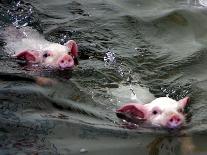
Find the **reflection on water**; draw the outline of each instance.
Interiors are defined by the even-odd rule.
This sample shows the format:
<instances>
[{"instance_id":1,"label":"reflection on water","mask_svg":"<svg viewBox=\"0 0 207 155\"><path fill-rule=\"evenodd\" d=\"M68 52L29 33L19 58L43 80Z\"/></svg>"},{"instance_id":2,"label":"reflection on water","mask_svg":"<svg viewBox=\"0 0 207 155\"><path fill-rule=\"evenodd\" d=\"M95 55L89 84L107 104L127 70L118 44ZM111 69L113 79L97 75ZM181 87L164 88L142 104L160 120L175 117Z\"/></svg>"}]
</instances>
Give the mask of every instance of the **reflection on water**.
<instances>
[{"instance_id":1,"label":"reflection on water","mask_svg":"<svg viewBox=\"0 0 207 155\"><path fill-rule=\"evenodd\" d=\"M207 1L205 0L195 0L191 1L193 0L189 0L186 2L190 5L200 6L205 7L207 6Z\"/></svg>"},{"instance_id":2,"label":"reflection on water","mask_svg":"<svg viewBox=\"0 0 207 155\"><path fill-rule=\"evenodd\" d=\"M127 0L92 0L88 1L80 0L75 1L71 0L55 1L57 0L31 1L2 0L0 4L0 19L1 35L3 28L12 25L18 27L29 26L41 33L47 40L63 44L66 40L73 39L78 43L80 52L80 65L72 71L62 71L36 66L21 66L19 62L8 56L5 47L7 43L4 37L0 35L1 50L0 55L0 122L0 154L111 154L144 154L148 155L185 154L206 154L206 92L207 88L206 81L206 62L207 56L206 52L207 38L206 28L207 20L206 16L207 12L205 0ZM158 97L167 95L177 100L187 95L191 97L191 103L187 110L187 125L183 130L172 133L164 130L138 127L136 130L123 128L121 122L115 115L115 109L126 102L133 101L146 103Z\"/></svg>"}]
</instances>

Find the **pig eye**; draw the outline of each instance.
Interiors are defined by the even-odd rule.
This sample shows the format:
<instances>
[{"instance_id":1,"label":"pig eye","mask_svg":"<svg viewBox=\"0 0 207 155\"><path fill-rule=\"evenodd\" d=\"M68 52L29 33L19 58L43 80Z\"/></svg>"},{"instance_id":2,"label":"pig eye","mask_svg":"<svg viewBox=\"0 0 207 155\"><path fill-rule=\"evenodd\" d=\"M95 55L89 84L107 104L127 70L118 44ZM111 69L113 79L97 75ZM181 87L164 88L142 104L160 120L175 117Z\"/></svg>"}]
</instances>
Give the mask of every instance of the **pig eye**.
<instances>
[{"instance_id":1,"label":"pig eye","mask_svg":"<svg viewBox=\"0 0 207 155\"><path fill-rule=\"evenodd\" d=\"M45 51L44 55L43 53L43 58L46 58L52 55L50 53L49 51Z\"/></svg>"},{"instance_id":2,"label":"pig eye","mask_svg":"<svg viewBox=\"0 0 207 155\"><path fill-rule=\"evenodd\" d=\"M45 58L49 56L49 55L50 54L46 53L44 54L43 55L44 59Z\"/></svg>"},{"instance_id":3,"label":"pig eye","mask_svg":"<svg viewBox=\"0 0 207 155\"><path fill-rule=\"evenodd\" d=\"M153 110L152 113L153 115L157 115L158 113L158 111L157 110Z\"/></svg>"},{"instance_id":4,"label":"pig eye","mask_svg":"<svg viewBox=\"0 0 207 155\"><path fill-rule=\"evenodd\" d=\"M179 108L177 111L180 113L183 113L184 112L183 108Z\"/></svg>"},{"instance_id":5,"label":"pig eye","mask_svg":"<svg viewBox=\"0 0 207 155\"><path fill-rule=\"evenodd\" d=\"M160 109L156 107L157 108L153 108L152 112L152 116L153 115L161 114L161 110Z\"/></svg>"}]
</instances>

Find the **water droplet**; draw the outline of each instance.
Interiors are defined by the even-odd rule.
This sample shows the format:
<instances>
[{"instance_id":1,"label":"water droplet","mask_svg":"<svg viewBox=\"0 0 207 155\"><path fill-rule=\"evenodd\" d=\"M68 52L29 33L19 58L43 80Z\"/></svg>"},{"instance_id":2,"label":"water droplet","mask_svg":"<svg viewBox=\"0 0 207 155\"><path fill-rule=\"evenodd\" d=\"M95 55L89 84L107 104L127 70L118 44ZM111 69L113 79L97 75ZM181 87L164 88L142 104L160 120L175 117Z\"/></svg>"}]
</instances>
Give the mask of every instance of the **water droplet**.
<instances>
[{"instance_id":1,"label":"water droplet","mask_svg":"<svg viewBox=\"0 0 207 155\"><path fill-rule=\"evenodd\" d=\"M85 148L81 148L80 151L80 153L84 153L88 152Z\"/></svg>"},{"instance_id":2,"label":"water droplet","mask_svg":"<svg viewBox=\"0 0 207 155\"><path fill-rule=\"evenodd\" d=\"M114 52L113 54L113 52L109 50L109 51L106 52L104 57L104 61L106 66L108 65L112 65L116 63L116 57Z\"/></svg>"},{"instance_id":3,"label":"water droplet","mask_svg":"<svg viewBox=\"0 0 207 155\"><path fill-rule=\"evenodd\" d=\"M28 23L26 23L22 25L24 27L28 25Z\"/></svg>"},{"instance_id":4,"label":"water droplet","mask_svg":"<svg viewBox=\"0 0 207 155\"><path fill-rule=\"evenodd\" d=\"M205 7L207 7L207 0L199 0L199 4Z\"/></svg>"},{"instance_id":5,"label":"water droplet","mask_svg":"<svg viewBox=\"0 0 207 155\"><path fill-rule=\"evenodd\" d=\"M91 43L90 46L92 47L96 47L96 44L95 43Z\"/></svg>"},{"instance_id":6,"label":"water droplet","mask_svg":"<svg viewBox=\"0 0 207 155\"><path fill-rule=\"evenodd\" d=\"M20 5L20 1L18 1L16 5L16 7L19 7Z\"/></svg>"}]
</instances>

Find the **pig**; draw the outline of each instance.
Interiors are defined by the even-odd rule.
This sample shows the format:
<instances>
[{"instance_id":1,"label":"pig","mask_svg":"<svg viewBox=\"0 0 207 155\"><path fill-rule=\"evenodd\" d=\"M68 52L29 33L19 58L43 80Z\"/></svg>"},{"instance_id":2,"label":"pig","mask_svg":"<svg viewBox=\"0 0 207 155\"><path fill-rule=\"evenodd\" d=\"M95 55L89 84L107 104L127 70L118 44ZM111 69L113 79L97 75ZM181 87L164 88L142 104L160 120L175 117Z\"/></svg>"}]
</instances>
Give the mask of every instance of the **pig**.
<instances>
[{"instance_id":1,"label":"pig","mask_svg":"<svg viewBox=\"0 0 207 155\"><path fill-rule=\"evenodd\" d=\"M7 53L13 57L17 59L25 60L26 63L33 64L39 64L44 66L48 66L54 68L63 69L72 68L76 65L78 65L77 56L78 58L78 47L75 41L74 40L70 40L63 45L59 44L60 43L55 43L48 41L39 33L35 30L30 27L24 27L18 28L10 26L5 28L5 29L2 33L3 37L6 41L6 45L5 48Z\"/></svg>"},{"instance_id":2,"label":"pig","mask_svg":"<svg viewBox=\"0 0 207 155\"><path fill-rule=\"evenodd\" d=\"M68 68L72 68L76 65L78 64L77 58L78 54L78 48L76 42L72 40L69 40L65 45L61 45L57 43L52 43L43 48L44 49L38 50L28 49L16 52L13 56L14 57L18 59L22 59L26 61L28 63L37 64L41 64L45 66L49 66L55 68L64 69Z\"/></svg>"},{"instance_id":3,"label":"pig","mask_svg":"<svg viewBox=\"0 0 207 155\"><path fill-rule=\"evenodd\" d=\"M146 126L155 127L159 127L169 129L177 129L182 127L185 123L185 118L184 109L189 102L190 101L189 97L185 97L182 99L178 101L172 99L168 97L160 97L147 104L133 103L131 103L125 104L118 109L117 108L116 113L117 117L136 124L143 124Z\"/></svg>"}]
</instances>

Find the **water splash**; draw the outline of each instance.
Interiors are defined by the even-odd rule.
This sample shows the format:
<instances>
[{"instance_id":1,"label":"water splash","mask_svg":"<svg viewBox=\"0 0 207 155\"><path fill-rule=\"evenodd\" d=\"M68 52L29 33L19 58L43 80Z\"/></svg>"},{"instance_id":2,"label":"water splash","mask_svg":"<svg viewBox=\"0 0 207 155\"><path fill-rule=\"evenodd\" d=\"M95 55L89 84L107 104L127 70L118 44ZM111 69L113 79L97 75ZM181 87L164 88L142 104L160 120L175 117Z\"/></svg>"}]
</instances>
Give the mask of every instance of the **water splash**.
<instances>
[{"instance_id":1,"label":"water splash","mask_svg":"<svg viewBox=\"0 0 207 155\"><path fill-rule=\"evenodd\" d=\"M104 58L105 66L106 67L114 67L121 77L123 77L127 74L125 73L130 73L126 75L129 75L127 76L126 76L126 80L128 83L128 79L131 79L131 71L132 73L131 69L127 68L124 67L122 63L118 63L116 58L116 54L110 50L108 50L105 54Z\"/></svg>"},{"instance_id":2,"label":"water splash","mask_svg":"<svg viewBox=\"0 0 207 155\"><path fill-rule=\"evenodd\" d=\"M67 35L63 35L65 36L61 37L60 42L58 43L63 44L65 43L69 40L68 39Z\"/></svg>"},{"instance_id":3,"label":"water splash","mask_svg":"<svg viewBox=\"0 0 207 155\"><path fill-rule=\"evenodd\" d=\"M121 77L123 77L124 76L124 72L121 66L118 66L118 71Z\"/></svg>"},{"instance_id":4,"label":"water splash","mask_svg":"<svg viewBox=\"0 0 207 155\"><path fill-rule=\"evenodd\" d=\"M111 67L111 66L116 70L126 83L130 85L130 87L129 91L131 91L131 95L130 97L132 100L137 101L137 96L132 86L133 79L132 75L132 71L131 68L126 68L122 63L118 63L116 59L116 54L113 52L109 50L105 53L104 59L105 65L107 68L108 66ZM120 102L120 100L119 102L117 98L117 103Z\"/></svg>"},{"instance_id":5,"label":"water splash","mask_svg":"<svg viewBox=\"0 0 207 155\"><path fill-rule=\"evenodd\" d=\"M198 3L203 6L206 7L207 7L207 0L198 0Z\"/></svg>"},{"instance_id":6,"label":"water splash","mask_svg":"<svg viewBox=\"0 0 207 155\"><path fill-rule=\"evenodd\" d=\"M131 96L131 100L135 100L136 101L137 100L137 96L131 84L130 83Z\"/></svg>"},{"instance_id":7,"label":"water splash","mask_svg":"<svg viewBox=\"0 0 207 155\"><path fill-rule=\"evenodd\" d=\"M87 153L89 151L84 148L81 148L80 151L80 153Z\"/></svg>"},{"instance_id":8,"label":"water splash","mask_svg":"<svg viewBox=\"0 0 207 155\"><path fill-rule=\"evenodd\" d=\"M189 6L198 7L207 7L207 0L187 0L187 2L186 2Z\"/></svg>"},{"instance_id":9,"label":"water splash","mask_svg":"<svg viewBox=\"0 0 207 155\"><path fill-rule=\"evenodd\" d=\"M25 4L21 2L23 1L18 1L12 5L11 9L8 10L7 13L11 18L12 24L16 27L24 27L30 25L28 24L32 22L31 18L32 20L33 12L33 7L30 5L25 5Z\"/></svg>"},{"instance_id":10,"label":"water splash","mask_svg":"<svg viewBox=\"0 0 207 155\"><path fill-rule=\"evenodd\" d=\"M116 65L116 57L115 53L109 50L105 53L104 59L105 65L106 66Z\"/></svg>"}]
</instances>

